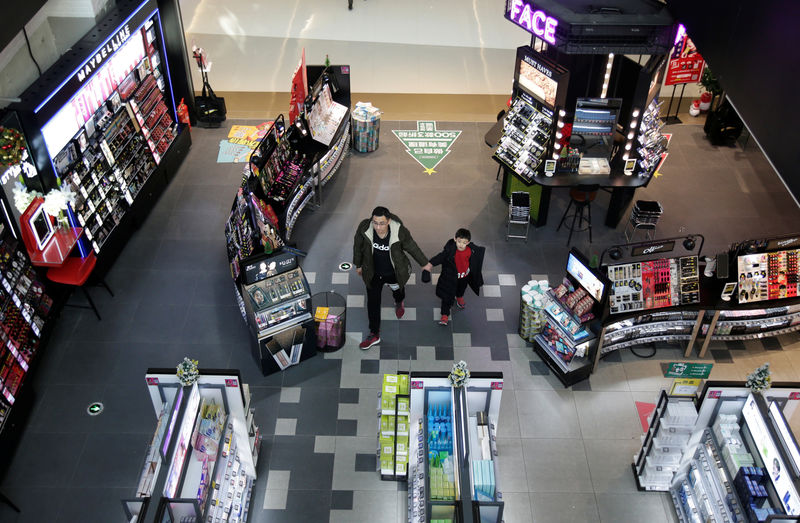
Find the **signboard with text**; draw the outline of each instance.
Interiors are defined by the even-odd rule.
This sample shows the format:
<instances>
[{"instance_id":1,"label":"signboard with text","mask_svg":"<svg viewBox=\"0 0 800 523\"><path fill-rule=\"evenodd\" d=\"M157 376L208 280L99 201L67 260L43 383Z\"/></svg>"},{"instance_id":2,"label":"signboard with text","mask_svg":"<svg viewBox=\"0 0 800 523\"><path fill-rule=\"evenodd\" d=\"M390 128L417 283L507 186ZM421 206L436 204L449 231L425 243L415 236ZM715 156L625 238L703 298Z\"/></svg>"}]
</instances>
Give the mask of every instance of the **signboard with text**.
<instances>
[{"instance_id":1,"label":"signboard with text","mask_svg":"<svg viewBox=\"0 0 800 523\"><path fill-rule=\"evenodd\" d=\"M709 377L713 364L709 363L703 364L697 363L673 362L668 364L668 367L664 375L665 377L680 378L695 378L706 379Z\"/></svg>"},{"instance_id":2,"label":"signboard with text","mask_svg":"<svg viewBox=\"0 0 800 523\"><path fill-rule=\"evenodd\" d=\"M704 65L704 60L688 36L684 33L674 46L672 54L669 61L665 79L665 85L673 85L699 82L701 77Z\"/></svg>"}]
</instances>

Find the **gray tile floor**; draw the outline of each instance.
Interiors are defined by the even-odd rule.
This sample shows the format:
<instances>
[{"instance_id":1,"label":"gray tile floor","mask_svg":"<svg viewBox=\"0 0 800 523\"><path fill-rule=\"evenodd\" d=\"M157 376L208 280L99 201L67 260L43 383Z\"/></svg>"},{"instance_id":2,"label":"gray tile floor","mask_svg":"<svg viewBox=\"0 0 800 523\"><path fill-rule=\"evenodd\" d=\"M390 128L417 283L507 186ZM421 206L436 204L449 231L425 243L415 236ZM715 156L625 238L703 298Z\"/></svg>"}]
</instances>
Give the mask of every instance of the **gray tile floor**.
<instances>
[{"instance_id":1,"label":"gray tile floor","mask_svg":"<svg viewBox=\"0 0 800 523\"><path fill-rule=\"evenodd\" d=\"M134 235L106 279L117 294L95 293L105 319L99 323L89 311L64 310L35 377L36 404L17 452L0 487L24 511L18 516L0 505L1 522L122 522L121 498L131 495L155 421L143 379L146 367L172 367L187 354L209 368L238 368L251 387L256 414L264 435L250 522L384 522L405 520L405 484L380 481L374 469L377 394L381 373L403 370L448 370L454 359L465 359L472 370L503 370L505 382L498 436L507 523L574 521L634 522L673 521L673 515L666 495L636 492L629 466L641 432L634 402L652 402L669 380L662 377L661 362L682 358L680 346L660 346L654 359L642 360L627 352L607 356L589 380L565 390L516 332L519 306L518 286L532 277L560 279L566 259L565 234L554 230L566 203L566 190L554 191L549 225L531 231L529 241L504 241L506 209L483 136L490 124L441 122L440 128L463 130L450 154L428 177L389 131L415 128L414 122L384 122L381 148L368 155L353 154L325 190L323 207L301 216L293 240L310 254L302 263L315 292L334 290L348 297L347 345L336 353L322 354L282 373L262 377L249 353L247 332L236 307L225 257L223 224L241 175L241 165L215 163L217 145L228 129L194 129L192 152L144 225ZM661 237L700 232L706 236L705 252L714 253L736 240L794 232L800 212L762 156L754 149L715 148L707 144L699 125L667 127L674 133L670 155L659 177L636 197L659 200L666 210L658 229ZM437 325L438 305L432 286L414 282L407 291L407 317L397 322L389 308L382 327L383 344L363 353L356 346L367 329L363 285L355 274L339 272L338 263L350 260L354 225L380 203L402 217L427 255L432 256L459 226L471 229L474 241L487 247L483 296L467 295L467 309L456 312L448 327ZM800 336L786 335L777 347L756 342L714 345L712 378L741 379L761 362L770 360L776 380L800 380ZM623 240L622 227L608 229L596 218L593 245L580 233L573 242L589 256ZM85 407L94 400L105 402L106 411L99 417L86 416ZM609 196L602 192L593 205L597 218L604 214Z\"/></svg>"}]
</instances>

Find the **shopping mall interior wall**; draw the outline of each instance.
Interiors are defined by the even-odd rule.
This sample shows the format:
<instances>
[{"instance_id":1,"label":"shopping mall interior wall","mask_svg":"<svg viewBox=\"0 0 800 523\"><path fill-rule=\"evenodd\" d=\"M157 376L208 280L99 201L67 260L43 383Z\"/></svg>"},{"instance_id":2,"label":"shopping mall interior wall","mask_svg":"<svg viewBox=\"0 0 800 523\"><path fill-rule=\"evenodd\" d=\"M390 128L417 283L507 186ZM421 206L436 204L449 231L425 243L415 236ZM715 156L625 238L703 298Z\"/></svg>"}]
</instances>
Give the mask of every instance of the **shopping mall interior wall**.
<instances>
[{"instance_id":1,"label":"shopping mall interior wall","mask_svg":"<svg viewBox=\"0 0 800 523\"><path fill-rule=\"evenodd\" d=\"M50 67L96 24L96 19L104 14L113 4L113 0L50 0L46 2L39 0L8 0L3 3L3 10L9 9L8 17L4 11L0 16L0 32L2 44L0 55L0 98L16 98L40 76L36 67L37 63L43 73ZM31 47L29 52L22 30L24 24ZM0 107L8 105L8 101L2 100ZM27 8L33 6L37 6L34 11Z\"/></svg>"},{"instance_id":2,"label":"shopping mall interior wall","mask_svg":"<svg viewBox=\"0 0 800 523\"><path fill-rule=\"evenodd\" d=\"M756 3L740 0L708 0L704 2L689 0L669 0L669 6L674 16L685 25L689 34L711 69L718 75L722 86L752 133L797 200L800 200L800 149L797 145L796 122L800 121L800 106L797 102L797 91L800 80L800 48L797 44L800 24L800 4L795 0L767 0Z\"/></svg>"},{"instance_id":3,"label":"shopping mall interior wall","mask_svg":"<svg viewBox=\"0 0 800 523\"><path fill-rule=\"evenodd\" d=\"M503 0L353 0L354 10L348 10L346 0L308 0L293 2L265 2L256 0L221 2L202 2L198 0L180 0L187 44L204 47L213 63L209 81L216 91L253 91L286 92L304 47L308 64L323 64L327 53L332 63L351 65L353 92L404 93L504 94L511 92L516 47L530 43L530 34L503 19ZM199 89L202 84L195 67L194 85Z\"/></svg>"}]
</instances>

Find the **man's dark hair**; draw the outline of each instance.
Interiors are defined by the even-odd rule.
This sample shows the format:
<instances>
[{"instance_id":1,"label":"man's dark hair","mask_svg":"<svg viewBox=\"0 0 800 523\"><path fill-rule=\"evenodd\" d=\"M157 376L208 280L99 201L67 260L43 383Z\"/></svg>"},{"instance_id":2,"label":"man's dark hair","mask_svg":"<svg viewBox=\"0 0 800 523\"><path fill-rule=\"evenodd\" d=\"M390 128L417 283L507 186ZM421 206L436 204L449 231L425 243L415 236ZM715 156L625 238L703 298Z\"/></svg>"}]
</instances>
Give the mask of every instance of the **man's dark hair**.
<instances>
[{"instance_id":1,"label":"man's dark hair","mask_svg":"<svg viewBox=\"0 0 800 523\"><path fill-rule=\"evenodd\" d=\"M372 212L372 216L375 217L385 217L390 220L390 212L387 208L382 206L377 206Z\"/></svg>"},{"instance_id":2,"label":"man's dark hair","mask_svg":"<svg viewBox=\"0 0 800 523\"><path fill-rule=\"evenodd\" d=\"M461 228L456 231L455 238L458 239L462 239L471 240L471 235L470 231L464 228Z\"/></svg>"}]
</instances>

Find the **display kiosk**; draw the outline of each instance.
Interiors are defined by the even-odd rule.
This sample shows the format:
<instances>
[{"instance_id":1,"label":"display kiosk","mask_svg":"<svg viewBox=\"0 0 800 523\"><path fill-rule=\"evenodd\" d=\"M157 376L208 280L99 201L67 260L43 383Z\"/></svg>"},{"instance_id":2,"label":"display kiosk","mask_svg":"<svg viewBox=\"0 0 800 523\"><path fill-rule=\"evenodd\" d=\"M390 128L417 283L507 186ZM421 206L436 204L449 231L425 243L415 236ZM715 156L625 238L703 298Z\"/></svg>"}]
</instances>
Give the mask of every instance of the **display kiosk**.
<instances>
[{"instance_id":1,"label":"display kiosk","mask_svg":"<svg viewBox=\"0 0 800 523\"><path fill-rule=\"evenodd\" d=\"M497 466L497 450L495 438L503 386L503 373L473 372L467 386L453 388L445 372L411 372L409 377L410 389L408 476L408 522L415 523L438 521L469 523L502 521L504 504Z\"/></svg>"},{"instance_id":2,"label":"display kiosk","mask_svg":"<svg viewBox=\"0 0 800 523\"><path fill-rule=\"evenodd\" d=\"M643 446L633 458L633 471L639 490L669 491L679 521L748 521L781 522L800 521L800 452L789 424L796 424L800 383L775 383L768 389L754 394L743 382L724 382L708 381L696 402L691 398L668 396L663 390L655 410L648 420L649 427L643 438Z\"/></svg>"},{"instance_id":3,"label":"display kiosk","mask_svg":"<svg viewBox=\"0 0 800 523\"><path fill-rule=\"evenodd\" d=\"M260 432L254 418L255 409L251 407L249 389L236 370L201 370L197 381L190 386L182 386L172 369L148 369L146 381L157 419L156 429L147 450L135 498L121 500L127 521L148 522L220 521L238 523L247 522L260 445Z\"/></svg>"}]
</instances>

